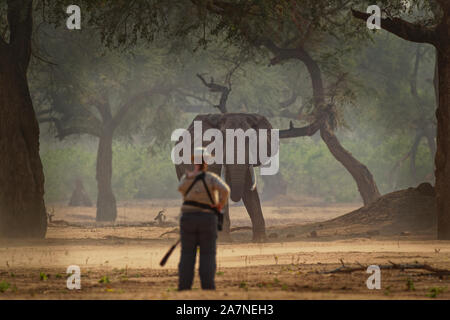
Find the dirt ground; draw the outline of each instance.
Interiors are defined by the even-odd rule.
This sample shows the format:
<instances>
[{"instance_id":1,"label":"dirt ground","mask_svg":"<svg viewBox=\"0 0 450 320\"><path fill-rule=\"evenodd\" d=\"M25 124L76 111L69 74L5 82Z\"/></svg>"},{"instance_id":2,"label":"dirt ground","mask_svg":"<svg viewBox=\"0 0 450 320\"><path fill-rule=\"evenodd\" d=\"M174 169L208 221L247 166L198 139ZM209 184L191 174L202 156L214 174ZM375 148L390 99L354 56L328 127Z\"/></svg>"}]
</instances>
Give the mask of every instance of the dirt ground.
<instances>
[{"instance_id":1,"label":"dirt ground","mask_svg":"<svg viewBox=\"0 0 450 320\"><path fill-rule=\"evenodd\" d=\"M327 205L306 200L286 206L274 201L263 205L269 238L266 243L251 243L251 230L240 230L232 233L233 243L219 241L217 259L216 292L201 291L197 272L192 292L177 292L177 267L180 250L176 249L165 267L159 267L159 261L178 236L176 232L179 202L159 200L134 203L120 203L116 224L95 224L95 208L71 208L58 204L47 206L54 215L45 240L38 241L0 242L0 299L437 299L450 299L450 275L439 276L429 271L418 269L381 270L381 289L368 290L366 283L369 275L365 270L348 273L325 273L341 266L355 267L373 265L411 264L420 263L443 269L450 269L450 241L436 241L434 234L402 232L397 235L384 235L362 225L349 227L335 225L321 230L322 222L342 215L358 208L360 204ZM69 265L78 265L81 269L81 290L69 290L66 286L66 270ZM231 207L232 227L251 226L244 207L238 204ZM163 208L168 220L161 226L156 225L152 218Z\"/></svg>"}]
</instances>

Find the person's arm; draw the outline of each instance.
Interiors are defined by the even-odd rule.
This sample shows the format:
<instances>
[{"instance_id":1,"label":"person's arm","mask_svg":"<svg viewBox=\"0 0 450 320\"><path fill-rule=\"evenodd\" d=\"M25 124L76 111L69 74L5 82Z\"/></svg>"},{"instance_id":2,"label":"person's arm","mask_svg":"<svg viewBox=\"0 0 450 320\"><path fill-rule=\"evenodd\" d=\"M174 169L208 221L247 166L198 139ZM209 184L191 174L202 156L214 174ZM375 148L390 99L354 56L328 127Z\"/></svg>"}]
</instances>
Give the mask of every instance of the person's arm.
<instances>
[{"instance_id":1,"label":"person's arm","mask_svg":"<svg viewBox=\"0 0 450 320\"><path fill-rule=\"evenodd\" d=\"M223 210L221 209L226 205L230 193L230 189L226 182L221 179L220 177L216 176L215 177L214 186L215 190L217 190L219 194L219 202L216 206L219 211Z\"/></svg>"},{"instance_id":2,"label":"person's arm","mask_svg":"<svg viewBox=\"0 0 450 320\"><path fill-rule=\"evenodd\" d=\"M188 179L187 178L185 173L181 178L179 183L178 190L183 196L187 190L188 189L190 184L190 180Z\"/></svg>"}]
</instances>

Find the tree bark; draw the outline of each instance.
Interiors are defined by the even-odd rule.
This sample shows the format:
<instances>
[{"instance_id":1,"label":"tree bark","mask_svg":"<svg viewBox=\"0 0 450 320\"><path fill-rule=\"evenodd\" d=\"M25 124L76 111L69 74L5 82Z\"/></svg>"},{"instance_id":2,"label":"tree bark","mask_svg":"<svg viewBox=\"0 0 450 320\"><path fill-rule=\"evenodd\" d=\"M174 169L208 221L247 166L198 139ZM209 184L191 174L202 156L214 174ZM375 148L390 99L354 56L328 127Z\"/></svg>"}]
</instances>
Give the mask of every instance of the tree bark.
<instances>
[{"instance_id":1,"label":"tree bark","mask_svg":"<svg viewBox=\"0 0 450 320\"><path fill-rule=\"evenodd\" d=\"M447 38L445 47L438 48L439 88L439 104L436 112L437 122L437 150L435 160L435 167L436 185L435 183L438 218L438 239L443 240L450 240L450 49L449 38ZM450 35L450 27L448 31Z\"/></svg>"},{"instance_id":2,"label":"tree bark","mask_svg":"<svg viewBox=\"0 0 450 320\"><path fill-rule=\"evenodd\" d=\"M39 128L33 108L26 77L24 70L20 68L12 52L0 52L0 174L0 237L34 237L41 238L45 237L47 225L47 219L44 201L44 180L43 169L39 154Z\"/></svg>"},{"instance_id":3,"label":"tree bark","mask_svg":"<svg viewBox=\"0 0 450 320\"><path fill-rule=\"evenodd\" d=\"M26 238L44 238L47 230L47 216L44 201L44 178L43 169L39 154L39 128L29 91L26 73L30 56L31 34L31 0L12 4L8 1L8 19L11 33L9 45L0 36L0 189L0 237L11 238L15 237Z\"/></svg>"},{"instance_id":4,"label":"tree bark","mask_svg":"<svg viewBox=\"0 0 450 320\"><path fill-rule=\"evenodd\" d=\"M97 156L96 177L98 186L97 207L96 221L102 221L111 222L116 220L117 214L116 200L112 190L112 150L113 130L106 127L99 140L98 152Z\"/></svg>"}]
</instances>

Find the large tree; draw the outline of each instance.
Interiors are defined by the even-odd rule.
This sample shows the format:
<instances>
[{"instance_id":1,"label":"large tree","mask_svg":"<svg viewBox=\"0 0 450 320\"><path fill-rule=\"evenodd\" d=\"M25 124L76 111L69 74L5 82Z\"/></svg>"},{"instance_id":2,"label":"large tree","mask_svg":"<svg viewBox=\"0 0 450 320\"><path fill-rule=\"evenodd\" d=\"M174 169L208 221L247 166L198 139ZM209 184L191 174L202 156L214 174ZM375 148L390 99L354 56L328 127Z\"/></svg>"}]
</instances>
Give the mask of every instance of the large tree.
<instances>
[{"instance_id":1,"label":"large tree","mask_svg":"<svg viewBox=\"0 0 450 320\"><path fill-rule=\"evenodd\" d=\"M32 0L9 0L0 4L0 24L5 32L0 34L0 179L0 237L26 237L41 238L45 237L47 226L47 216L44 201L44 178L43 169L39 154L39 129L28 88L27 73L31 55L32 17ZM4 18L6 12L7 24Z\"/></svg>"},{"instance_id":2,"label":"large tree","mask_svg":"<svg viewBox=\"0 0 450 320\"><path fill-rule=\"evenodd\" d=\"M73 2L62 0L9 0L0 2L0 149L1 153L0 162L0 237L45 237L47 226L47 216L44 201L44 178L42 165L39 154L39 128L28 87L27 72L32 52L37 48L32 48L33 13L37 13L57 25L64 25L67 18L65 8ZM133 30L137 33L141 32L150 38L167 23L167 16L172 6L162 1L139 1L137 10L145 15L145 21L139 21L141 28ZM90 13L92 25L101 24L105 29L114 30L110 33L118 36L120 44L122 37L120 31L116 27L122 23L116 19L125 11L116 10L111 17L111 12L103 0L80 0L84 14ZM131 7L128 1L117 1L122 6Z\"/></svg>"},{"instance_id":3,"label":"large tree","mask_svg":"<svg viewBox=\"0 0 450 320\"><path fill-rule=\"evenodd\" d=\"M307 0L299 1L284 1L280 2L267 0L259 3L232 1L193 1L198 7L213 15L208 19L204 18L204 22L215 32L224 31L228 39L238 44L250 44L256 47L264 47L273 54L269 65L276 65L291 60L298 60L305 67L310 78L312 95L310 111L308 115L303 115L304 108L300 108L295 117L302 120L310 119L310 125L300 128L294 128L291 121L291 127L287 130L280 131L280 138L287 138L313 135L319 131L322 138L331 153L345 168L353 176L365 205L377 199L380 195L378 188L372 175L366 166L356 159L340 142L335 133L336 126L340 117L336 102L347 89L344 84L345 73L338 69L340 58L350 47L347 42L354 44L351 39L360 37L352 37L349 28L348 18L342 17L342 13L349 9L349 1L337 1L333 3ZM325 73L324 69L330 71L333 64L335 70ZM336 31L342 31L345 35L339 36Z\"/></svg>"},{"instance_id":4,"label":"large tree","mask_svg":"<svg viewBox=\"0 0 450 320\"><path fill-rule=\"evenodd\" d=\"M113 139L123 137L129 137L145 126L152 126L163 123L168 124L160 115L164 112L167 117L172 117L172 113L165 107L173 87L168 82L170 75L165 59L169 59L166 48L136 48L133 54L105 51L93 30L87 30L79 34L63 34L53 31L53 35L58 41L48 40L44 48L56 65L51 67L45 66L37 74L34 82L42 83L38 92L41 97L38 109L38 120L42 123L51 122L55 129L57 138L61 140L73 135L88 135L98 139L98 145L96 169L97 189L98 189L96 221L115 221L117 216L116 200L112 187ZM162 136L153 130L153 137ZM166 130L158 130L167 134ZM52 34L49 29L46 34Z\"/></svg>"},{"instance_id":5,"label":"large tree","mask_svg":"<svg viewBox=\"0 0 450 320\"><path fill-rule=\"evenodd\" d=\"M335 2L310 0L288 1L281 1L268 0L256 2L248 1L175 1L169 6L158 0L151 0L143 2L115 2L95 8L94 4L99 1L85 2L90 9L90 23L98 27L107 45L127 47L136 43L140 37L153 42L155 31L162 28L171 39L186 39L188 35L198 38L198 46L205 47L220 36L238 45L266 46L275 56L270 63L275 64L288 59L298 59L305 65L311 79L315 121L307 127L296 130L292 129L282 133L283 137L311 135L318 131L332 154L349 172L355 180L365 205L379 198L379 191L369 169L343 147L335 134L336 121L339 117L335 107L329 98L336 90L327 90L323 75L323 69L317 56L330 54L323 52L319 48L334 47L337 42L331 39L337 35L334 29L346 32L341 38L350 38L353 33L349 28L348 19L341 16L336 21L333 16L349 9L350 1L339 0ZM346 51L339 47L338 52ZM295 9L295 15L290 14Z\"/></svg>"},{"instance_id":6,"label":"large tree","mask_svg":"<svg viewBox=\"0 0 450 320\"><path fill-rule=\"evenodd\" d=\"M427 43L432 45L436 48L437 56L437 67L436 88L438 100L438 106L436 111L437 125L437 149L435 158L436 194L438 217L438 239L445 240L450 240L450 121L450 2L446 0L415 0L406 2L393 1L379 1L386 16L381 19L381 28L405 40L420 43ZM364 12L353 10L353 17L366 21L370 15ZM408 18L417 20L413 22L405 20Z\"/></svg>"}]
</instances>

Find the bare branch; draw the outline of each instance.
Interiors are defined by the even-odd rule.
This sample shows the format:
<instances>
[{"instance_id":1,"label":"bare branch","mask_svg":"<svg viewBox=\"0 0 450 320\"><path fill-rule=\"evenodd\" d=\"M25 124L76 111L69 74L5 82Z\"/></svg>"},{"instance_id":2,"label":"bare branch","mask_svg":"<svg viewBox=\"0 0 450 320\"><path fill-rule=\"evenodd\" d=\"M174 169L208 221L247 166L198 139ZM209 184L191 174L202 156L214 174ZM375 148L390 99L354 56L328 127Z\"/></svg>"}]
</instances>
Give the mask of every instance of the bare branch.
<instances>
[{"instance_id":1,"label":"bare branch","mask_svg":"<svg viewBox=\"0 0 450 320\"><path fill-rule=\"evenodd\" d=\"M307 126L299 128L295 128L293 125L292 121L290 121L289 129L281 130L279 132L279 137L282 138L292 138L304 136L311 136L315 134L321 127L323 122L318 120Z\"/></svg>"},{"instance_id":2,"label":"bare branch","mask_svg":"<svg viewBox=\"0 0 450 320\"><path fill-rule=\"evenodd\" d=\"M100 100L97 96L93 95L92 95L88 98L88 102L94 106L98 111L104 123L106 123L112 120L112 115L111 110L106 92L102 92Z\"/></svg>"},{"instance_id":3,"label":"bare branch","mask_svg":"<svg viewBox=\"0 0 450 320\"><path fill-rule=\"evenodd\" d=\"M390 265L379 265L379 269L398 270L409 270L420 269L428 271L433 275L441 277L445 275L450 275L450 270L445 269L441 269L433 267L427 264L421 264L417 263L411 264L405 263L407 264L396 264L389 260ZM349 267L344 265L341 260L341 266L333 270L320 272L320 273L324 274L341 273L350 273L358 271L366 271L368 266L361 265L360 263L358 267Z\"/></svg>"},{"instance_id":4,"label":"bare branch","mask_svg":"<svg viewBox=\"0 0 450 320\"><path fill-rule=\"evenodd\" d=\"M213 106L219 109L221 113L226 113L228 112L226 106L227 100L231 89L232 88L221 85L214 83L214 79L212 77L210 82L208 84L201 74L197 74L197 76L202 82L206 87L208 87L211 92L220 92L221 94L220 101L218 105Z\"/></svg>"},{"instance_id":5,"label":"bare branch","mask_svg":"<svg viewBox=\"0 0 450 320\"><path fill-rule=\"evenodd\" d=\"M402 38L409 41L420 43L428 43L438 47L438 43L437 36L435 30L426 27L418 24L414 24L406 21L399 18L381 18L381 28ZM371 15L367 13L362 12L351 9L352 13L355 18L360 19L366 21Z\"/></svg>"},{"instance_id":6,"label":"bare branch","mask_svg":"<svg viewBox=\"0 0 450 320\"><path fill-rule=\"evenodd\" d=\"M274 43L271 39L266 38L262 38L257 41L257 44L261 45L265 47L274 54L274 59L273 57L270 61L270 65L275 65L280 63L285 60L296 58L299 58L299 51L295 48L296 49L286 48L281 48Z\"/></svg>"}]
</instances>

